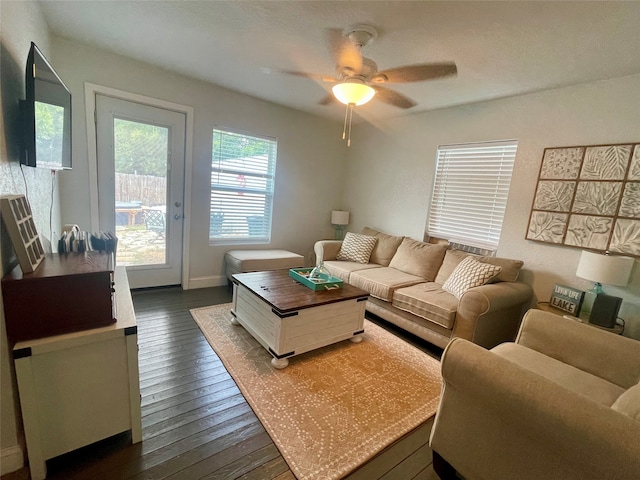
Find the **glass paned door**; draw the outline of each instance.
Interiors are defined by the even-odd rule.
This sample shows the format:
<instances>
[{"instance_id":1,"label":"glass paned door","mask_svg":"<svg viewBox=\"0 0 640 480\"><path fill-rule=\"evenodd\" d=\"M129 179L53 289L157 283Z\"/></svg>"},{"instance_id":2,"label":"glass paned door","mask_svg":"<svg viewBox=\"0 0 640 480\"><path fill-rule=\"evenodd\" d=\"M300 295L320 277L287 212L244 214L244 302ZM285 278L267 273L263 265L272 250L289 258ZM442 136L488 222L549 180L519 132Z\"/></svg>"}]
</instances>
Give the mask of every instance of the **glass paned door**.
<instances>
[{"instance_id":1,"label":"glass paned door","mask_svg":"<svg viewBox=\"0 0 640 480\"><path fill-rule=\"evenodd\" d=\"M114 117L115 185L115 225L118 242L117 264L127 266L153 265L166 264L167 256L166 219L168 156L169 151L168 144L169 128Z\"/></svg>"},{"instance_id":2,"label":"glass paned door","mask_svg":"<svg viewBox=\"0 0 640 480\"><path fill-rule=\"evenodd\" d=\"M101 229L115 232L118 238L116 264L126 266L132 288L181 284L182 233L183 221L185 115L180 113L105 96L96 95L97 122L99 218Z\"/></svg>"}]
</instances>

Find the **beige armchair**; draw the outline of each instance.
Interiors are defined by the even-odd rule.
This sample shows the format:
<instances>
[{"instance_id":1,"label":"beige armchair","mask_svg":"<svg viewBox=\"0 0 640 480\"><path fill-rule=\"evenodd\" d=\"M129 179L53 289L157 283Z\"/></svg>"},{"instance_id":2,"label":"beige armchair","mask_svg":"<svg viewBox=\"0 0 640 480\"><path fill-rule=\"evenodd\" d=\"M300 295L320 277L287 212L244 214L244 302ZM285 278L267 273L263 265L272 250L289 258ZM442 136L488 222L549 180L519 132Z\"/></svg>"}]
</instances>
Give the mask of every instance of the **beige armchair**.
<instances>
[{"instance_id":1,"label":"beige armchair","mask_svg":"<svg viewBox=\"0 0 640 480\"><path fill-rule=\"evenodd\" d=\"M430 445L434 452L434 468L441 478L456 478L455 471L467 479L567 480L640 479L640 342L540 310L530 310L524 317L515 343L505 343L488 350L463 339L453 339L442 355L443 391L430 439Z\"/></svg>"}]
</instances>

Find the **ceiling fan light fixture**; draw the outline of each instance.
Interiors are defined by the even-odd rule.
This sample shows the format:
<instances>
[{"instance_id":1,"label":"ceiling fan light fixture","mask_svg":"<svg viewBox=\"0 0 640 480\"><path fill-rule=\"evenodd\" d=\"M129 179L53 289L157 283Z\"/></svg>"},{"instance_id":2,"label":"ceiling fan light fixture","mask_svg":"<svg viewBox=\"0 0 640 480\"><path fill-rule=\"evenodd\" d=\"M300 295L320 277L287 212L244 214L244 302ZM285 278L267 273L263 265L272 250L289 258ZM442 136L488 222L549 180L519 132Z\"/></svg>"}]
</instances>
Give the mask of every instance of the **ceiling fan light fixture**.
<instances>
[{"instance_id":1,"label":"ceiling fan light fixture","mask_svg":"<svg viewBox=\"0 0 640 480\"><path fill-rule=\"evenodd\" d=\"M337 100L346 105L353 105L357 106L365 104L372 99L375 94L375 90L371 87L363 83L348 81L349 82L339 83L332 87L333 93Z\"/></svg>"}]
</instances>

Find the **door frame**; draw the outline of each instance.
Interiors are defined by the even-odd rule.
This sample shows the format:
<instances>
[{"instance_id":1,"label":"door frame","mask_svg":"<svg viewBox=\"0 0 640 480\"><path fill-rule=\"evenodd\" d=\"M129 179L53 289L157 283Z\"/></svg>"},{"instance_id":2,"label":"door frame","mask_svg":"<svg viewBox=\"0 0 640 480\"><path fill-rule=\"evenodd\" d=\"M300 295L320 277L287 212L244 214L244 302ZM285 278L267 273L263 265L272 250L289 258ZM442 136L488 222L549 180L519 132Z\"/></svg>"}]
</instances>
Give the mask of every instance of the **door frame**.
<instances>
[{"instance_id":1,"label":"door frame","mask_svg":"<svg viewBox=\"0 0 640 480\"><path fill-rule=\"evenodd\" d=\"M141 104L173 111L184 114L186 118L184 164L184 187L183 240L181 285L183 290L187 290L189 286L189 259L190 237L191 199L192 167L193 132L194 109L192 107L99 85L85 82L85 96L89 178L90 196L91 231L99 230L98 188L97 161L96 112L96 95L98 94Z\"/></svg>"}]
</instances>

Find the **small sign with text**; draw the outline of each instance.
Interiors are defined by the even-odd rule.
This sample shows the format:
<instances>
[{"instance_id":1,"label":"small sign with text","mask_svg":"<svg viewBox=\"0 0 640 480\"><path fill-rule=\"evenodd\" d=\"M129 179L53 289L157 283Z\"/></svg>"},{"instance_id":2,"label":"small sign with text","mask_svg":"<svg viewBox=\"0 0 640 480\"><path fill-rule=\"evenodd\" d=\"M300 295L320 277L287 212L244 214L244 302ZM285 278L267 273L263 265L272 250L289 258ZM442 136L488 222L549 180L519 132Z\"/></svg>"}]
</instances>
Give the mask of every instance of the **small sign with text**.
<instances>
[{"instance_id":1,"label":"small sign with text","mask_svg":"<svg viewBox=\"0 0 640 480\"><path fill-rule=\"evenodd\" d=\"M563 285L555 284L552 293L549 304L553 307L567 312L574 316L579 316L585 292L580 290L569 287Z\"/></svg>"}]
</instances>

